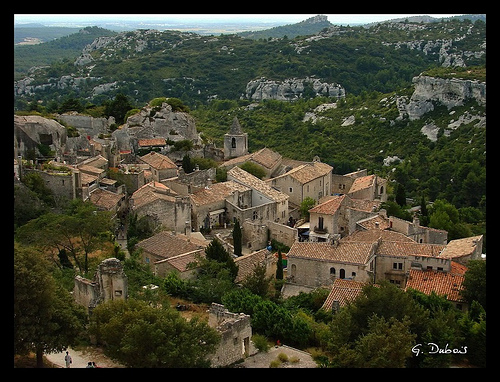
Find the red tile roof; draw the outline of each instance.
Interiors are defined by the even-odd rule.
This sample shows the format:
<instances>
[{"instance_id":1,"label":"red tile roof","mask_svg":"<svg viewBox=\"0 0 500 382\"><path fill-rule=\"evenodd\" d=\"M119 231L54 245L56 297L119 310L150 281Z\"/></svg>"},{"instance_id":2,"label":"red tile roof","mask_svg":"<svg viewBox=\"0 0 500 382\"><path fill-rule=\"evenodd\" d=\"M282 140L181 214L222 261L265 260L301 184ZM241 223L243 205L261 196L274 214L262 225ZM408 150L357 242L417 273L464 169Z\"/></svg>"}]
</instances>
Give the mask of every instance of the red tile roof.
<instances>
[{"instance_id":1,"label":"red tile roof","mask_svg":"<svg viewBox=\"0 0 500 382\"><path fill-rule=\"evenodd\" d=\"M328 243L320 242L295 242L290 249L287 255L289 259L294 258L302 258L314 260L338 262L357 264L366 264L371 256L374 254L377 242L341 242L337 245L332 245Z\"/></svg>"},{"instance_id":2,"label":"red tile roof","mask_svg":"<svg viewBox=\"0 0 500 382\"><path fill-rule=\"evenodd\" d=\"M338 301L340 307L344 306L348 303L351 302L361 294L363 286L368 284L362 282L351 280L345 279L341 279L338 278L334 280L332 288L323 305L321 309L331 310L334 301Z\"/></svg>"},{"instance_id":3,"label":"red tile roof","mask_svg":"<svg viewBox=\"0 0 500 382\"><path fill-rule=\"evenodd\" d=\"M434 292L441 296L447 296L448 300L456 302L462 302L464 301L460 295L460 291L463 289L462 285L467 267L456 262L452 261L451 266L451 271L447 272L431 270L423 270L411 269L409 275L405 290L414 289L419 291L428 295Z\"/></svg>"}]
</instances>

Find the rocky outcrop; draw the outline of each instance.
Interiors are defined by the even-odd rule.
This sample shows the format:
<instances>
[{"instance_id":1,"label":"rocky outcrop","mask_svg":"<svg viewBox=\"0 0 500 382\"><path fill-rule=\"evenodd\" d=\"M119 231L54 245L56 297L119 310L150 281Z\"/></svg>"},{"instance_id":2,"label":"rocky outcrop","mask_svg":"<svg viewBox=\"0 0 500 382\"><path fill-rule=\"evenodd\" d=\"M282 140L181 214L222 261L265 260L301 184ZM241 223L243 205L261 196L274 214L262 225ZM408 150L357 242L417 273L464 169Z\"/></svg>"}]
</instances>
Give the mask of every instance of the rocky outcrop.
<instances>
[{"instance_id":1,"label":"rocky outcrop","mask_svg":"<svg viewBox=\"0 0 500 382\"><path fill-rule=\"evenodd\" d=\"M439 104L443 105L450 109L454 107L463 105L466 101L473 99L480 105L486 105L486 83L474 80L452 79L439 78L426 76L418 76L413 78L413 82L415 86L415 90L408 102L407 98L401 97L398 101L398 106L400 113L400 118L408 117L411 120L419 119L428 112L434 110L434 105Z\"/></svg>"},{"instance_id":2,"label":"rocky outcrop","mask_svg":"<svg viewBox=\"0 0 500 382\"><path fill-rule=\"evenodd\" d=\"M187 113L172 110L172 106L165 102L160 106L153 107L148 105L143 108L137 113L129 117L124 125L119 129L113 132L113 137L117 140L117 145L120 150L129 150L134 149L139 139L164 138L171 141L190 140L196 145L201 143L201 139L196 129L195 119Z\"/></svg>"},{"instance_id":3,"label":"rocky outcrop","mask_svg":"<svg viewBox=\"0 0 500 382\"><path fill-rule=\"evenodd\" d=\"M327 83L315 78L308 77L300 79L301 78L286 79L283 81L278 81L262 78L250 81L246 87L245 98L258 102L267 99L271 99L283 101L291 101L299 99L306 95L315 96L327 96L340 98L345 97L345 90L341 85L334 83Z\"/></svg>"}]
</instances>

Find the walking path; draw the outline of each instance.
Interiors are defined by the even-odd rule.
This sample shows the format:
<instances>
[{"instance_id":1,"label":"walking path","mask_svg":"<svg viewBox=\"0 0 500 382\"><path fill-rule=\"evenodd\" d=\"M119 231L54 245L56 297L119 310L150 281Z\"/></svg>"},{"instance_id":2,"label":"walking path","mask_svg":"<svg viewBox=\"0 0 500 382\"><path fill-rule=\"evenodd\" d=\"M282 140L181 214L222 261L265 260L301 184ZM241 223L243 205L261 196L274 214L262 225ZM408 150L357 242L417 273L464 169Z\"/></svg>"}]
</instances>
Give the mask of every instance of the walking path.
<instances>
[{"instance_id":1,"label":"walking path","mask_svg":"<svg viewBox=\"0 0 500 382\"><path fill-rule=\"evenodd\" d=\"M72 358L71 368L86 368L89 361L94 361L99 368L124 368L124 366L106 357L100 349L89 347L82 350L75 350L69 347L67 350ZM64 358L66 354L66 351L57 353L45 354L45 358L59 368L65 368L65 363Z\"/></svg>"}]
</instances>

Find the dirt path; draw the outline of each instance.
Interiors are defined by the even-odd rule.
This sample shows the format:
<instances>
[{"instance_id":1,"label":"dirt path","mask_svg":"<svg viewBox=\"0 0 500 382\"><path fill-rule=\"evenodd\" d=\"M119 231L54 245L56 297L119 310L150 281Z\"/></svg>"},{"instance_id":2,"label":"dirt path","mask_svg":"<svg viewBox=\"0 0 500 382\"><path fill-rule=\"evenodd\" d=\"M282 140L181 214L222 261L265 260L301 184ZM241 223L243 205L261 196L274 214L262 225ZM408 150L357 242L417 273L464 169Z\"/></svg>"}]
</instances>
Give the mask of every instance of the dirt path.
<instances>
[{"instance_id":1,"label":"dirt path","mask_svg":"<svg viewBox=\"0 0 500 382\"><path fill-rule=\"evenodd\" d=\"M103 354L102 350L97 348L88 347L80 350L75 350L71 348L67 349L72 358L71 368L86 368L89 361L94 361L99 368L123 368L126 367L110 359ZM58 367L65 368L65 363L64 359L66 352L64 351L59 353L45 354L46 359Z\"/></svg>"}]
</instances>

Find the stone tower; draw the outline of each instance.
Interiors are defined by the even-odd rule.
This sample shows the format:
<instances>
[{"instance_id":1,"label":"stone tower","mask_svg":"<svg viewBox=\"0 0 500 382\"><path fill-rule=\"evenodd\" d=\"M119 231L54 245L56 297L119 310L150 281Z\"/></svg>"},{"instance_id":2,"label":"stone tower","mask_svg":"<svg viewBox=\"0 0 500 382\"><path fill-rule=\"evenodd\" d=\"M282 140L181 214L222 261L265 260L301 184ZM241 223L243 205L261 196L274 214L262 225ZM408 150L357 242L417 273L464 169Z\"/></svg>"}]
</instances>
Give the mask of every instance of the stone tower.
<instances>
[{"instance_id":1,"label":"stone tower","mask_svg":"<svg viewBox=\"0 0 500 382\"><path fill-rule=\"evenodd\" d=\"M224 135L224 159L228 159L248 154L248 134L244 133L238 120L235 116L229 132Z\"/></svg>"}]
</instances>

